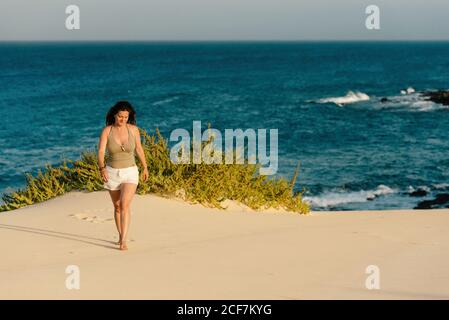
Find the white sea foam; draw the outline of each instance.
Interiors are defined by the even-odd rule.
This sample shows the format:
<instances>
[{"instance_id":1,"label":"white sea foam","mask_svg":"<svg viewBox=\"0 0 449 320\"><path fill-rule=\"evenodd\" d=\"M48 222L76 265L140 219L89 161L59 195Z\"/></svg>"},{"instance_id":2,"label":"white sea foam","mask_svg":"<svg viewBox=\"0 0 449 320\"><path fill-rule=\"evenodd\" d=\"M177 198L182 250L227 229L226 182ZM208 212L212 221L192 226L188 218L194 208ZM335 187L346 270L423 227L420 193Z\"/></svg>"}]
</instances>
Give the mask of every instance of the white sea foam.
<instances>
[{"instance_id":1,"label":"white sea foam","mask_svg":"<svg viewBox=\"0 0 449 320\"><path fill-rule=\"evenodd\" d=\"M449 189L449 183L441 183L437 184L433 184L433 187L436 189Z\"/></svg>"},{"instance_id":2,"label":"white sea foam","mask_svg":"<svg viewBox=\"0 0 449 320\"><path fill-rule=\"evenodd\" d=\"M313 206L311 207L322 208L331 207L344 204L351 203L357 203L364 202L375 199L375 198L383 195L392 194L398 191L384 185L379 185L376 189L372 190L364 190L347 192L339 190L335 190L323 193L322 195L309 197L304 196L303 200L308 202Z\"/></svg>"},{"instance_id":3,"label":"white sea foam","mask_svg":"<svg viewBox=\"0 0 449 320\"><path fill-rule=\"evenodd\" d=\"M342 106L346 104L356 103L357 102L370 100L370 97L366 94L361 92L357 92L349 91L345 96L339 97L332 97L320 99L316 102L321 103L334 103L339 106Z\"/></svg>"},{"instance_id":4,"label":"white sea foam","mask_svg":"<svg viewBox=\"0 0 449 320\"><path fill-rule=\"evenodd\" d=\"M169 103L178 99L179 99L179 96L175 96L173 97L157 101L152 104L152 105L156 106L159 105L163 105Z\"/></svg>"},{"instance_id":5,"label":"white sea foam","mask_svg":"<svg viewBox=\"0 0 449 320\"><path fill-rule=\"evenodd\" d=\"M409 106L414 109L416 110L414 111L431 111L439 109L443 107L444 108L446 107L437 104L431 101L428 101L424 100L422 101L418 101L414 102Z\"/></svg>"},{"instance_id":6,"label":"white sea foam","mask_svg":"<svg viewBox=\"0 0 449 320\"><path fill-rule=\"evenodd\" d=\"M399 95L385 97L387 100L382 102L380 97L373 96L371 97L362 92L358 92L349 91L346 96L323 98L314 102L319 103L333 103L339 106L370 100L373 101L373 106L380 109L389 108L406 108L410 111L415 112L425 112L443 109L448 109L449 107L431 101L418 92L413 87L409 87L406 89L402 89Z\"/></svg>"},{"instance_id":7,"label":"white sea foam","mask_svg":"<svg viewBox=\"0 0 449 320\"><path fill-rule=\"evenodd\" d=\"M376 189L372 191L373 195L378 196L394 193L397 191L385 185L381 184Z\"/></svg>"},{"instance_id":8,"label":"white sea foam","mask_svg":"<svg viewBox=\"0 0 449 320\"><path fill-rule=\"evenodd\" d=\"M421 190L428 192L431 192L431 189L427 186L420 186L416 187L416 188L412 186L408 186L408 193L411 193L416 191Z\"/></svg>"},{"instance_id":9,"label":"white sea foam","mask_svg":"<svg viewBox=\"0 0 449 320\"><path fill-rule=\"evenodd\" d=\"M409 87L406 89L404 89L399 92L403 95L415 93L415 89L413 87Z\"/></svg>"},{"instance_id":10,"label":"white sea foam","mask_svg":"<svg viewBox=\"0 0 449 320\"><path fill-rule=\"evenodd\" d=\"M428 100L419 93L409 90L410 93L404 94L393 96L386 97L388 101L382 102L379 100L373 107L382 109L387 108L405 108L413 112L425 112L443 109L447 109L449 106L444 106L433 102ZM413 89L414 88L408 88Z\"/></svg>"}]
</instances>

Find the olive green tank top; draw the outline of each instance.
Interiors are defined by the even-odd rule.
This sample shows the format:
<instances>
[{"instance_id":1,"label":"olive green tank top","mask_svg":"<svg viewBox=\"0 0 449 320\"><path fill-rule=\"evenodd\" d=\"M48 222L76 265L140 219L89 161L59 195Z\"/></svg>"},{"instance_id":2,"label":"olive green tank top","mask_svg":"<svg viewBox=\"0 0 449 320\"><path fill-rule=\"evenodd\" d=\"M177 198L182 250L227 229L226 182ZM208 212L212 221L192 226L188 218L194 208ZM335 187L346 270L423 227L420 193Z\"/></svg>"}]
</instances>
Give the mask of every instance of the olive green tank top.
<instances>
[{"instance_id":1,"label":"olive green tank top","mask_svg":"<svg viewBox=\"0 0 449 320\"><path fill-rule=\"evenodd\" d=\"M128 138L126 143L122 145L118 144L114 137L112 133L113 125L111 127L107 140L107 144L106 146L109 157L107 161L107 165L114 168L122 168L131 167L136 165L134 152L135 150L135 138L131 131L130 132L129 127L127 124Z\"/></svg>"}]
</instances>

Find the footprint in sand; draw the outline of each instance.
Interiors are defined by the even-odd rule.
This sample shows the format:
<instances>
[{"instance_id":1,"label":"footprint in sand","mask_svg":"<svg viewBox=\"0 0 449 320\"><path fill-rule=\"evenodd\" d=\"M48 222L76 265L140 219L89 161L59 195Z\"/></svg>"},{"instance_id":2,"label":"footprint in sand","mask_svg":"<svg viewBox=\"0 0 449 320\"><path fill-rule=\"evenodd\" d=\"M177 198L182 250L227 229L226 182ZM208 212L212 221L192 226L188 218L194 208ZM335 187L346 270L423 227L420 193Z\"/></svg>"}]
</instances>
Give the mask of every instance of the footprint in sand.
<instances>
[{"instance_id":1,"label":"footprint in sand","mask_svg":"<svg viewBox=\"0 0 449 320\"><path fill-rule=\"evenodd\" d=\"M83 212L75 214L71 214L70 216L79 220L80 220L93 223L109 223L113 221L115 219L111 218L104 218L94 214L97 213L104 213L108 210L107 209L103 209L91 210L88 209Z\"/></svg>"}]
</instances>

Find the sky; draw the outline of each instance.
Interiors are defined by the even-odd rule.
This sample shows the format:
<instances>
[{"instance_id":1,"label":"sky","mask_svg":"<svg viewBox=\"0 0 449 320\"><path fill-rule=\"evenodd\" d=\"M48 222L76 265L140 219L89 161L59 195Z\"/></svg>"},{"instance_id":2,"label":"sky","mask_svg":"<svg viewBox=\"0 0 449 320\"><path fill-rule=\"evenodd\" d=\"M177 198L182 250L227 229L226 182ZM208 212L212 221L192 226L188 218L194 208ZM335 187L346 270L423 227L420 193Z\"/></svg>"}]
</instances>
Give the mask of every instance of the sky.
<instances>
[{"instance_id":1,"label":"sky","mask_svg":"<svg viewBox=\"0 0 449 320\"><path fill-rule=\"evenodd\" d=\"M164 40L186 41L193 40L377 40L449 40L449 0L279 0L0 0L0 41L65 41L98 40L106 41L135 40L159 41ZM65 22L68 15L65 11L68 5L77 5L80 10L80 30L67 30ZM368 30L365 25L368 14L364 11L369 4L379 6L380 30Z\"/></svg>"}]
</instances>

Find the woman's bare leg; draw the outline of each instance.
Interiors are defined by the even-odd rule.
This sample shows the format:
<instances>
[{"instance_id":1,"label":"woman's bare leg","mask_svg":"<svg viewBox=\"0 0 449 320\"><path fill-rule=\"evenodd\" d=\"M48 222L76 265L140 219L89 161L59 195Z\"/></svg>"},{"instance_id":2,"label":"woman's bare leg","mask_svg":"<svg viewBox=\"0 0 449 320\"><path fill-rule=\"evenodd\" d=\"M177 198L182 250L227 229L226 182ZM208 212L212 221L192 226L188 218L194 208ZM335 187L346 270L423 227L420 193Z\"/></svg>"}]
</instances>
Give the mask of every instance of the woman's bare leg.
<instances>
[{"instance_id":1,"label":"woman's bare leg","mask_svg":"<svg viewBox=\"0 0 449 320\"><path fill-rule=\"evenodd\" d=\"M117 244L120 245L121 233L121 211L120 202L121 190L110 190L109 193L111 197L112 203L113 201L114 211L114 217L116 225L119 235L119 240Z\"/></svg>"},{"instance_id":2,"label":"woman's bare leg","mask_svg":"<svg viewBox=\"0 0 449 320\"><path fill-rule=\"evenodd\" d=\"M137 184L127 183L123 183L121 186L120 204L121 220L121 239L120 250L127 250L127 246L126 244L128 231L131 218L131 214L130 210L131 202L137 188Z\"/></svg>"}]
</instances>

